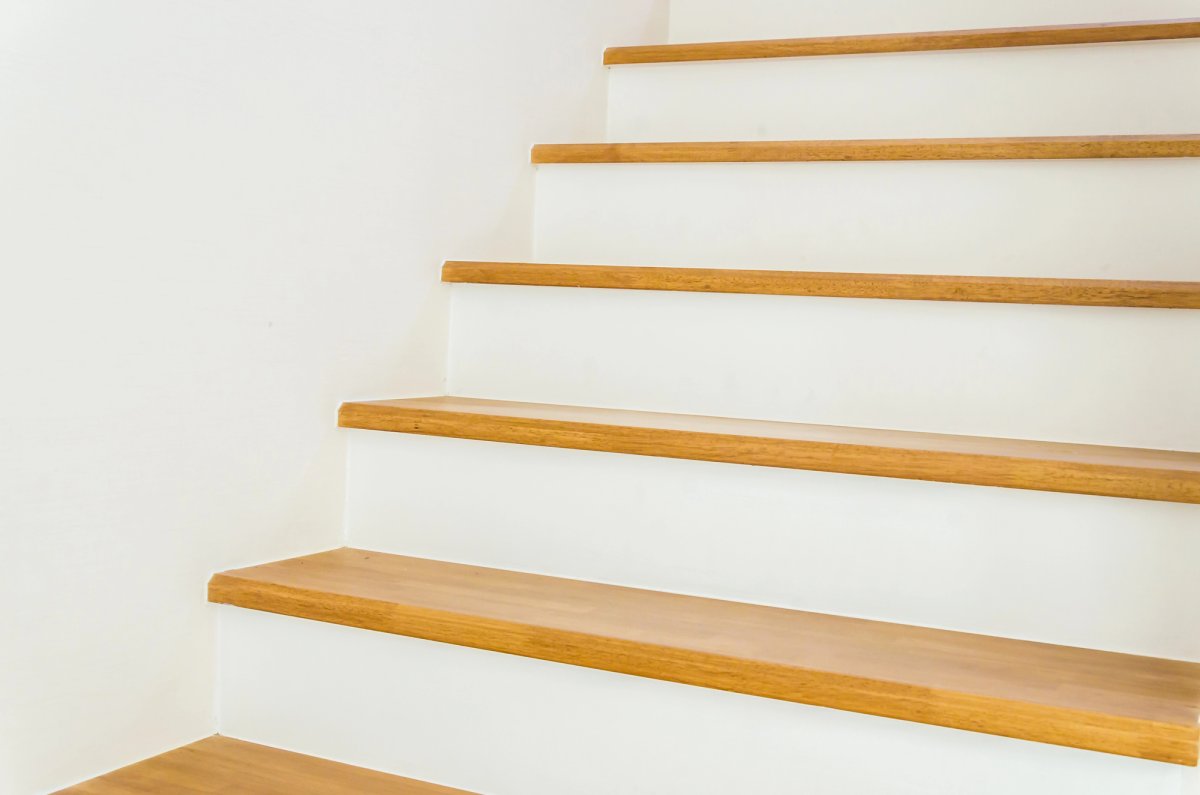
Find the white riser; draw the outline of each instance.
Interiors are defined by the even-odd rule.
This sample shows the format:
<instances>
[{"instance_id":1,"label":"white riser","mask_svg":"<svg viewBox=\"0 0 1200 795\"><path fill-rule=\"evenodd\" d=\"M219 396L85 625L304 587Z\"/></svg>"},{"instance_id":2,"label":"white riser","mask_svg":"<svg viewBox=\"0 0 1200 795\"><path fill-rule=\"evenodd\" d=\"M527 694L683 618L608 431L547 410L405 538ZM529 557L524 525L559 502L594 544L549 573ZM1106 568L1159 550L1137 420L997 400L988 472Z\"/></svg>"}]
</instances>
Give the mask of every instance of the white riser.
<instances>
[{"instance_id":1,"label":"white riser","mask_svg":"<svg viewBox=\"0 0 1200 795\"><path fill-rule=\"evenodd\" d=\"M951 29L1085 23L1174 18L1200 16L1199 0L1009 0L1002 2L951 0L802 0L688 0L671 0L670 41L680 42L908 32Z\"/></svg>"},{"instance_id":2,"label":"white riser","mask_svg":"<svg viewBox=\"0 0 1200 795\"><path fill-rule=\"evenodd\" d=\"M731 793L851 795L1181 795L1198 777L1192 769L725 693L231 608L221 608L221 734L496 795L727 795Z\"/></svg>"},{"instance_id":3,"label":"white riser","mask_svg":"<svg viewBox=\"0 0 1200 795\"><path fill-rule=\"evenodd\" d=\"M615 67L609 70L609 141L772 140L786 139L1128 134L1178 133L1200 130L1200 40L1166 42L762 60Z\"/></svg>"},{"instance_id":4,"label":"white riser","mask_svg":"<svg viewBox=\"0 0 1200 795\"><path fill-rule=\"evenodd\" d=\"M1195 253L1200 249L1200 159L1154 159L1131 161L871 162L740 164L626 164L542 166L538 168L535 221L535 258L548 262L701 266L880 272L1162 279L1196 279L1200 273Z\"/></svg>"},{"instance_id":5,"label":"white riser","mask_svg":"<svg viewBox=\"0 0 1200 795\"><path fill-rule=\"evenodd\" d=\"M1200 660L1200 585L1194 566L1200 558L1200 506L922 482L356 431L351 438L348 523L349 544L375 550L809 610L1172 658Z\"/></svg>"},{"instance_id":6,"label":"white riser","mask_svg":"<svg viewBox=\"0 0 1200 795\"><path fill-rule=\"evenodd\" d=\"M1007 305L486 286L455 287L449 392L459 395L802 422L1170 449L1200 450L1200 311Z\"/></svg>"}]
</instances>

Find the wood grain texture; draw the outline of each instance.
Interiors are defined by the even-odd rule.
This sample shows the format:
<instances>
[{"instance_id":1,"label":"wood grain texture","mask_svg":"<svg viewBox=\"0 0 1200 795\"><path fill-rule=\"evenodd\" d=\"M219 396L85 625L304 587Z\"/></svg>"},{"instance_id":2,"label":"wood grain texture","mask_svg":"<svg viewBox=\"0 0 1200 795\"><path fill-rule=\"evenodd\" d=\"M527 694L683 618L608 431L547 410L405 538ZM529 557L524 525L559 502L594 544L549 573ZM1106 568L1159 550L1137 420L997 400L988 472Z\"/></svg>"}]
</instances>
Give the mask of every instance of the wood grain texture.
<instances>
[{"instance_id":1,"label":"wood grain texture","mask_svg":"<svg viewBox=\"0 0 1200 795\"><path fill-rule=\"evenodd\" d=\"M470 795L461 791L224 737L215 736L174 750L62 791L70 795L253 795Z\"/></svg>"},{"instance_id":2,"label":"wood grain texture","mask_svg":"<svg viewBox=\"0 0 1200 795\"><path fill-rule=\"evenodd\" d=\"M465 261L447 261L442 268L443 282L489 284L832 297L1007 303L1200 309L1200 282L1073 279L811 272L772 270L582 265Z\"/></svg>"},{"instance_id":3,"label":"wood grain texture","mask_svg":"<svg viewBox=\"0 0 1200 795\"><path fill-rule=\"evenodd\" d=\"M715 600L348 549L343 549L215 575L209 585L209 601L281 614L610 671L905 720L1194 766L1200 741L1200 665Z\"/></svg>"},{"instance_id":4,"label":"wood grain texture","mask_svg":"<svg viewBox=\"0 0 1200 795\"><path fill-rule=\"evenodd\" d=\"M1163 40L1200 37L1200 18L987 29L980 29L747 41L692 43L661 45L613 47L605 51L604 64L611 65L838 55L897 52L1015 47Z\"/></svg>"},{"instance_id":5,"label":"wood grain texture","mask_svg":"<svg viewBox=\"0 0 1200 795\"><path fill-rule=\"evenodd\" d=\"M699 416L449 397L432 397L343 404L338 417L343 427L586 450L922 480L1200 504L1200 453L1153 450Z\"/></svg>"},{"instance_id":6,"label":"wood grain texture","mask_svg":"<svg viewBox=\"0 0 1200 795\"><path fill-rule=\"evenodd\" d=\"M989 138L818 140L718 142L678 142L549 144L535 145L530 156L533 164L800 162L835 161L875 161L1163 158L1200 156L1200 134L1170 135L1080 136Z\"/></svg>"}]
</instances>

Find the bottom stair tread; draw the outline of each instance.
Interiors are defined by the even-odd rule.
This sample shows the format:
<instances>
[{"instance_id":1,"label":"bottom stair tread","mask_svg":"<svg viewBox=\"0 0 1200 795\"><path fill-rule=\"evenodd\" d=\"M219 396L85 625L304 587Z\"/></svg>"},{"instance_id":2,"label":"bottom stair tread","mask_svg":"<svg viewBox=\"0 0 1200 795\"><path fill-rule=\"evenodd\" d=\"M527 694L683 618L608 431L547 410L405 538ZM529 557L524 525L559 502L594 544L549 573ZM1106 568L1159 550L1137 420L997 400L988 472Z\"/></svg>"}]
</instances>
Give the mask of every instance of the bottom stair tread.
<instances>
[{"instance_id":1,"label":"bottom stair tread","mask_svg":"<svg viewBox=\"0 0 1200 795\"><path fill-rule=\"evenodd\" d=\"M215 575L208 590L212 602L628 674L930 724L1182 764L1196 765L1200 733L1200 664L1060 646L716 600L349 549L342 549Z\"/></svg>"},{"instance_id":2,"label":"bottom stair tread","mask_svg":"<svg viewBox=\"0 0 1200 795\"><path fill-rule=\"evenodd\" d=\"M245 795L471 795L462 791L322 759L219 736L214 736L143 761L62 791L58 795L138 795L142 794L207 795L238 793Z\"/></svg>"}]
</instances>

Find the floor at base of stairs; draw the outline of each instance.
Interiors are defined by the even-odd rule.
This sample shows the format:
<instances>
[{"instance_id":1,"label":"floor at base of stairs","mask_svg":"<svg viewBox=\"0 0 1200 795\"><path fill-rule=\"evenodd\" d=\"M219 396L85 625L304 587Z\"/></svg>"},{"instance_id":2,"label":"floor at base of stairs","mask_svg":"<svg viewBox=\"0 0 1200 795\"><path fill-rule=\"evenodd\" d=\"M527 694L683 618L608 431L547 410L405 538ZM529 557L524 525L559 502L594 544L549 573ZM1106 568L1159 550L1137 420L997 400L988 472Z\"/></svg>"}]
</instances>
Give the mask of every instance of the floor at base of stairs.
<instances>
[{"instance_id":1,"label":"floor at base of stairs","mask_svg":"<svg viewBox=\"0 0 1200 795\"><path fill-rule=\"evenodd\" d=\"M233 793L248 795L469 795L463 791L215 735L61 791L58 795L133 795L137 794L210 795Z\"/></svg>"}]
</instances>

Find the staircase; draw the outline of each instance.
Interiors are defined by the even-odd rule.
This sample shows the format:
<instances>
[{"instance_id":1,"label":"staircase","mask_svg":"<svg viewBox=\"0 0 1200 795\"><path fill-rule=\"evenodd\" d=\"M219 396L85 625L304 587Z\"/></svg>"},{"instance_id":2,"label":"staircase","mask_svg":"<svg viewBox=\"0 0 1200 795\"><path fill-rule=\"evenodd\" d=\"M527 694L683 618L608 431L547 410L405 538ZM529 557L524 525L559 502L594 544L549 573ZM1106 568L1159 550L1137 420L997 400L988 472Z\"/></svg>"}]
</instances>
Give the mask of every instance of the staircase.
<instances>
[{"instance_id":1,"label":"staircase","mask_svg":"<svg viewBox=\"0 0 1200 795\"><path fill-rule=\"evenodd\" d=\"M208 597L221 606L219 722L224 736L127 770L182 792L219 768L246 782L255 769L304 770L282 792L475 792L499 795L609 795L613 793L1192 795L1200 791L1200 451L1200 235L1200 107L1200 27L1194 2L949 4L740 2L673 0L674 38L747 41L610 48L610 143L539 144L534 249L530 262L447 261L442 280L454 284L448 394L346 402L338 419L350 435L346 548L214 575ZM1119 19L1161 11L1161 21L1061 24L1046 13L1094 19L1099 5ZM111 779L76 792L134 792ZM814 37L759 40L777 31L810 31Z\"/></svg>"}]
</instances>

